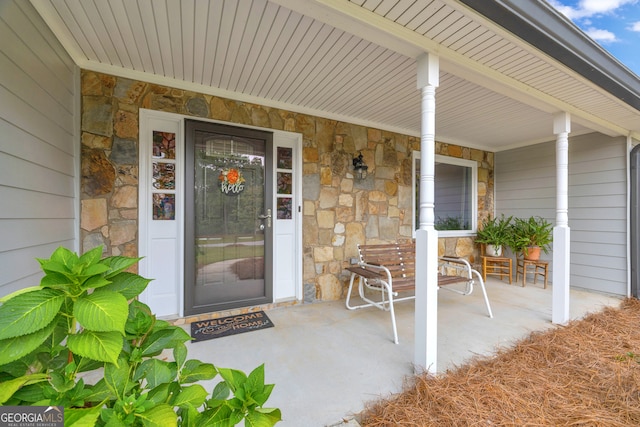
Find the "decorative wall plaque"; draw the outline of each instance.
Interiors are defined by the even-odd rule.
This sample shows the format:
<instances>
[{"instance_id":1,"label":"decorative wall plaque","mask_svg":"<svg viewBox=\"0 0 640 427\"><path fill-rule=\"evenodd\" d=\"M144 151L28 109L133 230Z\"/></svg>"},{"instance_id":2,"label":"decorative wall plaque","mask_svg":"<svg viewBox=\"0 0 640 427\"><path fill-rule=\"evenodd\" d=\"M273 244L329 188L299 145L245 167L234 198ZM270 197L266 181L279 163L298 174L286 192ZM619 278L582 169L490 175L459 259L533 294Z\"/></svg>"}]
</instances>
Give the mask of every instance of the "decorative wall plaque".
<instances>
[{"instance_id":1,"label":"decorative wall plaque","mask_svg":"<svg viewBox=\"0 0 640 427\"><path fill-rule=\"evenodd\" d=\"M284 169L292 169L292 148L284 147L277 147L277 168Z\"/></svg>"},{"instance_id":2,"label":"decorative wall plaque","mask_svg":"<svg viewBox=\"0 0 640 427\"><path fill-rule=\"evenodd\" d=\"M152 193L153 215L153 220L175 220L175 194L156 193Z\"/></svg>"},{"instance_id":3,"label":"decorative wall plaque","mask_svg":"<svg viewBox=\"0 0 640 427\"><path fill-rule=\"evenodd\" d=\"M292 198L287 197L277 198L277 219L292 219Z\"/></svg>"},{"instance_id":4,"label":"decorative wall plaque","mask_svg":"<svg viewBox=\"0 0 640 427\"><path fill-rule=\"evenodd\" d=\"M167 132L153 131L153 157L156 158L171 159L175 159L175 148L176 146L175 133Z\"/></svg>"},{"instance_id":5,"label":"decorative wall plaque","mask_svg":"<svg viewBox=\"0 0 640 427\"><path fill-rule=\"evenodd\" d=\"M164 190L175 190L175 163L153 162L153 182L152 184L155 189Z\"/></svg>"}]
</instances>

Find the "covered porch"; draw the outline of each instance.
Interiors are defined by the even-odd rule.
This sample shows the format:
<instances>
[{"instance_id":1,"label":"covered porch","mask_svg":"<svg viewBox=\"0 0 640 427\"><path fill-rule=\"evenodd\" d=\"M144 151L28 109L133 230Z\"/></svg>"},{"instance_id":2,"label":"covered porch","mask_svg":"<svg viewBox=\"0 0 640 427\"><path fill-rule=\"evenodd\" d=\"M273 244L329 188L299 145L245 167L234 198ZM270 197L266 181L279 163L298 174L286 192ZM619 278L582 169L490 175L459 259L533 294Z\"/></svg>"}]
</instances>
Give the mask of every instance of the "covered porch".
<instances>
[{"instance_id":1,"label":"covered porch","mask_svg":"<svg viewBox=\"0 0 640 427\"><path fill-rule=\"evenodd\" d=\"M276 327L253 332L189 344L189 357L208 361L220 367L231 367L249 372L260 364L265 363L266 381L276 384L268 405L282 409L284 426L330 426L352 418L365 407L366 403L402 390L403 382L415 372L411 361L414 349L414 302L408 301L396 304L400 345L393 345L389 314L373 308L353 311L346 310L343 300L264 310ZM444 291L438 293L438 314L439 336L438 357L440 373L454 368L477 356L489 356L498 348L503 348L535 331L553 327L551 320L552 289L528 283L523 289L520 283L509 284L489 277L486 284L494 313L493 320L486 316L482 295L477 289L467 297ZM571 292L571 319L578 319L605 306L617 306L622 298L573 288ZM214 384L202 384L211 389Z\"/></svg>"},{"instance_id":2,"label":"covered porch","mask_svg":"<svg viewBox=\"0 0 640 427\"><path fill-rule=\"evenodd\" d=\"M410 195L410 147L419 139L501 157L496 165L516 165L545 182L527 189L510 171L487 169L483 214L540 214L566 225L568 219L580 240L571 249L571 256L588 268L565 270L557 285L590 287L586 279L605 285L615 273L625 294L630 267L627 254L626 154L638 140L638 78L568 24L543 1L516 5L504 0L485 11L483 1L419 1L410 7L398 0L383 0L378 8L361 1L290 0L227 2L175 2L138 3L115 1L80 7L69 1L8 2L2 14L6 32L14 42L2 46L11 65L3 83L10 90L4 114L7 133L5 164L7 205L16 207L3 223L7 238L0 263L5 269L0 295L32 284L37 275L31 262L61 244L85 250L103 242L107 253L147 256L137 237L150 218L139 216L138 148L145 134L138 120L142 109L298 133L302 142L294 146L305 152L298 184L307 190L297 209L305 228L304 254L296 258L306 284L325 302L267 311L276 328L191 345L190 356L246 371L266 362L267 380L277 385L269 405L281 407L286 425L326 425L361 410L364 402L400 390L404 377L413 373L415 339L413 303L397 304L400 345L392 344L389 315L372 309L349 313L341 301L328 301L341 290L340 273L356 245L333 245L334 224L320 222L337 211L349 214L335 220L363 231L360 241L411 237L413 209L408 205L390 214L363 202L383 193L364 183L353 184L351 169L335 170L335 157L344 162L363 150L372 180L395 196L398 177L404 178L400 190ZM551 324L552 289L511 286L490 280L487 288L496 318L486 318L479 291L465 298L440 292L437 297L437 356L440 372ZM581 161L574 170L592 172L614 145L619 152L612 165L566 192L567 160ZM571 289L570 317L574 318L619 299ZM440 64L430 68L431 81L420 81L417 62L427 53ZM416 79L430 88L429 121L424 119ZM184 276L152 272L148 276L182 287ZM109 172L97 186L90 167L93 160ZM387 226L390 236L365 234L374 222ZM585 139L571 147L577 152L567 159L567 137ZM343 200L349 207L324 204L327 199ZM595 193L593 184L606 182L613 184ZM584 244L594 242L605 250L583 249ZM422 150L432 165L433 146ZM576 196L567 217L567 195ZM396 156L386 165L385 147ZM562 149L562 161L556 162L555 145ZM472 242L474 227L464 237ZM614 202L599 195L618 196ZM611 257L602 267L594 263ZM588 270L590 277L574 275Z\"/></svg>"}]
</instances>

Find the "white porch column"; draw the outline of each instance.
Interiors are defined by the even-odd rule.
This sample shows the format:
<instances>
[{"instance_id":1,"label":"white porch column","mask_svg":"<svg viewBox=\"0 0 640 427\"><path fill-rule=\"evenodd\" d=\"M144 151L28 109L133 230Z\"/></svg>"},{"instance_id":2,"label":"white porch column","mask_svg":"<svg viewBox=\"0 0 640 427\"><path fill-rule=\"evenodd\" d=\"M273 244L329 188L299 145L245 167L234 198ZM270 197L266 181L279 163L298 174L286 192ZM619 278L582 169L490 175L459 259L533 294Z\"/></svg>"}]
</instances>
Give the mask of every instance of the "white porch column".
<instances>
[{"instance_id":1,"label":"white porch column","mask_svg":"<svg viewBox=\"0 0 640 427\"><path fill-rule=\"evenodd\" d=\"M557 176L556 183L556 225L553 231L553 268L552 281L553 285L552 302L552 322L556 324L564 324L569 321L570 289L570 230L568 224L568 136L571 126L569 113L562 112L554 115L554 133L556 137L556 172Z\"/></svg>"},{"instance_id":2,"label":"white porch column","mask_svg":"<svg viewBox=\"0 0 640 427\"><path fill-rule=\"evenodd\" d=\"M414 364L416 372L427 371L435 374L437 366L437 303L438 234L434 227L435 216L434 212L435 196L434 186L435 174L435 92L439 82L439 57L426 52L417 58L417 86L421 91L421 151L419 207L419 228L416 232L416 277L415 320L415 351Z\"/></svg>"}]
</instances>

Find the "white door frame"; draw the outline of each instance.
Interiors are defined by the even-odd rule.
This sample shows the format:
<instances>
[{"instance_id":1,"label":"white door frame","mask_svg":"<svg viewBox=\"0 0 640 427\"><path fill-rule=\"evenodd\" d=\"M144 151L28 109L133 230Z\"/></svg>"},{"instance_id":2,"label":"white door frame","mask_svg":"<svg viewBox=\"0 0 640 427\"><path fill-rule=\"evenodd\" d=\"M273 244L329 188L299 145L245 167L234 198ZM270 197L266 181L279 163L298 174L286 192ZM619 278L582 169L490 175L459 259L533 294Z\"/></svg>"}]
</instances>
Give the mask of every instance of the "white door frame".
<instances>
[{"instance_id":1,"label":"white door frame","mask_svg":"<svg viewBox=\"0 0 640 427\"><path fill-rule=\"evenodd\" d=\"M146 278L154 279L140 296L140 300L150 306L153 312L159 316L172 318L184 316L184 229L185 225L184 210L184 120L188 118L238 127L262 130L273 133L274 164L277 160L277 147L287 147L292 149L292 221L279 221L275 211L273 222L274 229L273 250L274 255L273 302L300 301L303 295L302 276L302 134L220 121L145 109L139 109L140 132L139 137L139 170L138 255L143 257L139 263L139 273ZM175 220L152 221L152 195L154 191L151 180L153 161L151 155L153 130L176 133L175 198ZM273 191L273 207L277 206L277 191ZM275 183L278 169L275 163L273 169Z\"/></svg>"}]
</instances>

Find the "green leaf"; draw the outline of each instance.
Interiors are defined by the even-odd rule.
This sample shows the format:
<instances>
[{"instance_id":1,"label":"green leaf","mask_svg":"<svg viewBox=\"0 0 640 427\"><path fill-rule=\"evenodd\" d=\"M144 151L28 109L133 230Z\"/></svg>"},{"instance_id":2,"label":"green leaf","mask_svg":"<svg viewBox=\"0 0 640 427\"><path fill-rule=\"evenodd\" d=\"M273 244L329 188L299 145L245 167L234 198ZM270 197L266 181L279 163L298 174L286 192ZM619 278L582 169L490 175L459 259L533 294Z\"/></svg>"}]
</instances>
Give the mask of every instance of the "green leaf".
<instances>
[{"instance_id":1,"label":"green leaf","mask_svg":"<svg viewBox=\"0 0 640 427\"><path fill-rule=\"evenodd\" d=\"M52 254L51 259L37 259L41 266L41 267L46 274L55 273L60 273L68 277L75 276L74 270L78 261L78 257L75 253L64 247L58 247Z\"/></svg>"},{"instance_id":2,"label":"green leaf","mask_svg":"<svg viewBox=\"0 0 640 427\"><path fill-rule=\"evenodd\" d=\"M86 386L89 392L85 398L86 402L91 403L96 403L117 398L117 396L107 384L105 378L101 378L98 382L91 386ZM115 366L111 364L106 366Z\"/></svg>"},{"instance_id":3,"label":"green leaf","mask_svg":"<svg viewBox=\"0 0 640 427\"><path fill-rule=\"evenodd\" d=\"M145 356L153 356L158 354L168 348L173 348L177 345L190 340L191 336L181 328L176 326L172 326L161 330L152 332L148 338L147 338L142 346L143 354Z\"/></svg>"},{"instance_id":4,"label":"green leaf","mask_svg":"<svg viewBox=\"0 0 640 427\"><path fill-rule=\"evenodd\" d=\"M31 374L3 382L0 388L0 405L2 405L13 396L13 394L23 386L36 383L36 382L45 381L47 380L47 374Z\"/></svg>"},{"instance_id":5,"label":"green leaf","mask_svg":"<svg viewBox=\"0 0 640 427\"><path fill-rule=\"evenodd\" d=\"M93 265L88 265L84 267L81 271L80 275L84 277L99 276L101 276L109 270L109 267L102 264L95 264Z\"/></svg>"},{"instance_id":6,"label":"green leaf","mask_svg":"<svg viewBox=\"0 0 640 427\"><path fill-rule=\"evenodd\" d=\"M66 275L59 273L53 273L49 272L41 280L40 287L47 288L57 289L68 290L73 283Z\"/></svg>"},{"instance_id":7,"label":"green leaf","mask_svg":"<svg viewBox=\"0 0 640 427\"><path fill-rule=\"evenodd\" d=\"M37 349L40 345L44 343L54 330L56 326L56 322L52 322L44 328L40 330L27 335L0 340L0 366L15 361Z\"/></svg>"},{"instance_id":8,"label":"green leaf","mask_svg":"<svg viewBox=\"0 0 640 427\"><path fill-rule=\"evenodd\" d=\"M100 415L100 419L105 423L99 423L105 427L128 427L119 417L119 413L115 409L110 407L106 407L101 410Z\"/></svg>"},{"instance_id":9,"label":"green leaf","mask_svg":"<svg viewBox=\"0 0 640 427\"><path fill-rule=\"evenodd\" d=\"M78 362L77 368L77 372L85 372L92 371L98 369L103 368L104 362L92 360L92 359L81 357L77 357L75 354L74 357Z\"/></svg>"},{"instance_id":10,"label":"green leaf","mask_svg":"<svg viewBox=\"0 0 640 427\"><path fill-rule=\"evenodd\" d=\"M76 253L66 248L61 246L54 251L51 256L50 261L59 263L65 266L70 270L75 266L79 259Z\"/></svg>"},{"instance_id":11,"label":"green leaf","mask_svg":"<svg viewBox=\"0 0 640 427\"><path fill-rule=\"evenodd\" d=\"M158 319L156 319L156 323L154 325L154 331L159 331L161 330L174 328L177 327L168 322L164 320ZM191 339L190 335L187 341Z\"/></svg>"},{"instance_id":12,"label":"green leaf","mask_svg":"<svg viewBox=\"0 0 640 427\"><path fill-rule=\"evenodd\" d=\"M118 293L109 291L102 291L83 296L77 300L74 306L74 315L83 327L90 331L102 332L117 331L124 335L124 328L128 315L128 304L126 299Z\"/></svg>"},{"instance_id":13,"label":"green leaf","mask_svg":"<svg viewBox=\"0 0 640 427\"><path fill-rule=\"evenodd\" d=\"M12 378L19 377L27 374L28 373L32 373L45 372L38 356L37 352L33 352L25 356L24 356L17 360L8 364L0 365L0 381L6 379L4 373L8 374Z\"/></svg>"},{"instance_id":14,"label":"green leaf","mask_svg":"<svg viewBox=\"0 0 640 427\"><path fill-rule=\"evenodd\" d=\"M229 418L229 422L231 426L234 426L238 424L245 418L245 413L241 410L233 410L230 415Z\"/></svg>"},{"instance_id":15,"label":"green leaf","mask_svg":"<svg viewBox=\"0 0 640 427\"><path fill-rule=\"evenodd\" d=\"M63 397L59 402L60 405L67 407L85 407L86 398L91 394L89 388L85 388L84 382L81 377L75 384L73 380L70 380L67 382L73 386L64 392Z\"/></svg>"},{"instance_id":16,"label":"green leaf","mask_svg":"<svg viewBox=\"0 0 640 427\"><path fill-rule=\"evenodd\" d=\"M264 363L253 370L249 375L247 379L247 383L248 387L255 388L260 388L264 387Z\"/></svg>"},{"instance_id":17,"label":"green leaf","mask_svg":"<svg viewBox=\"0 0 640 427\"><path fill-rule=\"evenodd\" d=\"M254 401L258 406L262 406L266 402L274 387L274 385L265 385L264 380L264 363L253 370L250 374L244 386L244 388L250 395Z\"/></svg>"},{"instance_id":18,"label":"green leaf","mask_svg":"<svg viewBox=\"0 0 640 427\"><path fill-rule=\"evenodd\" d=\"M154 325L155 318L151 313L151 311L148 306L136 300L132 300L129 304L129 312L126 324L125 325L125 332L129 335L138 338L148 333Z\"/></svg>"},{"instance_id":19,"label":"green leaf","mask_svg":"<svg viewBox=\"0 0 640 427\"><path fill-rule=\"evenodd\" d=\"M52 390L51 385L46 381L42 381L37 383L25 385L18 390L14 393L12 399L17 399L20 401L19 405L28 405L33 406L34 403L45 399L45 388Z\"/></svg>"},{"instance_id":20,"label":"green leaf","mask_svg":"<svg viewBox=\"0 0 640 427\"><path fill-rule=\"evenodd\" d=\"M197 360L187 360L185 363L180 373L180 383L190 383L203 380L209 380L213 378L217 375L217 371L214 365L209 363L204 363Z\"/></svg>"},{"instance_id":21,"label":"green leaf","mask_svg":"<svg viewBox=\"0 0 640 427\"><path fill-rule=\"evenodd\" d=\"M219 406L223 402L227 400L230 395L231 391L227 383L223 381L217 384L213 390L211 398L208 403L211 407Z\"/></svg>"},{"instance_id":22,"label":"green leaf","mask_svg":"<svg viewBox=\"0 0 640 427\"><path fill-rule=\"evenodd\" d=\"M276 386L272 384L268 384L263 386L260 390L255 390L252 392L252 396L258 406L263 406L266 402L271 394L272 390Z\"/></svg>"},{"instance_id":23,"label":"green leaf","mask_svg":"<svg viewBox=\"0 0 640 427\"><path fill-rule=\"evenodd\" d=\"M104 380L106 385L111 392L120 399L123 399L126 394L131 388L133 384L129 379L129 366L125 359L121 358L118 364L106 364L104 372Z\"/></svg>"},{"instance_id":24,"label":"green leaf","mask_svg":"<svg viewBox=\"0 0 640 427\"><path fill-rule=\"evenodd\" d=\"M58 275L69 279L69 276L74 275L64 264L57 262L46 260L41 266L46 275L45 277L51 275Z\"/></svg>"},{"instance_id":25,"label":"green leaf","mask_svg":"<svg viewBox=\"0 0 640 427\"><path fill-rule=\"evenodd\" d=\"M202 425L197 422L199 417L200 413L197 408L191 407L183 408L179 409L180 423L181 427L202 427Z\"/></svg>"},{"instance_id":26,"label":"green leaf","mask_svg":"<svg viewBox=\"0 0 640 427\"><path fill-rule=\"evenodd\" d=\"M109 267L109 269L105 275L106 278L110 279L117 274L124 271L131 266L137 263L141 258L135 258L120 256L113 256L102 259L101 263Z\"/></svg>"},{"instance_id":27,"label":"green leaf","mask_svg":"<svg viewBox=\"0 0 640 427\"><path fill-rule=\"evenodd\" d=\"M40 286L30 286L32 287L23 288L16 291L10 294L4 296L0 298L0 305L3 303L16 296L25 293L40 290Z\"/></svg>"},{"instance_id":28,"label":"green leaf","mask_svg":"<svg viewBox=\"0 0 640 427\"><path fill-rule=\"evenodd\" d=\"M173 352L174 359L178 367L178 369L182 371L183 367L185 363L188 352L188 351L185 344L184 343L180 343L174 347Z\"/></svg>"},{"instance_id":29,"label":"green leaf","mask_svg":"<svg viewBox=\"0 0 640 427\"><path fill-rule=\"evenodd\" d=\"M102 256L103 246L98 246L82 254L78 260L78 264L83 264L87 266L95 265L99 263Z\"/></svg>"},{"instance_id":30,"label":"green leaf","mask_svg":"<svg viewBox=\"0 0 640 427\"><path fill-rule=\"evenodd\" d=\"M84 408L80 409L76 408L65 408L64 414L65 420L65 426L82 427L91 427L95 426L101 411L101 405L90 408Z\"/></svg>"},{"instance_id":31,"label":"green leaf","mask_svg":"<svg viewBox=\"0 0 640 427\"><path fill-rule=\"evenodd\" d=\"M281 411L276 408L256 408L249 411L245 418L245 427L270 427L274 426L277 422L281 421Z\"/></svg>"},{"instance_id":32,"label":"green leaf","mask_svg":"<svg viewBox=\"0 0 640 427\"><path fill-rule=\"evenodd\" d=\"M141 413L137 413L136 417L142 420L144 426L163 427L170 427L177 426L177 416L172 407L166 404L162 404L154 407L147 411Z\"/></svg>"},{"instance_id":33,"label":"green leaf","mask_svg":"<svg viewBox=\"0 0 640 427\"><path fill-rule=\"evenodd\" d=\"M94 360L112 363L117 363L118 356L123 346L123 339L120 333L114 331L110 332L98 332L86 330L78 334L70 335L67 340L67 345L72 352L78 355Z\"/></svg>"},{"instance_id":34,"label":"green leaf","mask_svg":"<svg viewBox=\"0 0 640 427\"><path fill-rule=\"evenodd\" d=\"M98 290L108 290L120 293L128 300L133 299L145 290L147 286L151 281L151 279L147 279L135 274L127 272L122 272L108 278L112 282Z\"/></svg>"},{"instance_id":35,"label":"green leaf","mask_svg":"<svg viewBox=\"0 0 640 427\"><path fill-rule=\"evenodd\" d=\"M39 330L50 324L58 313L65 298L61 291L46 288L35 291L20 294L13 297L0 306L0 340L25 335Z\"/></svg>"},{"instance_id":36,"label":"green leaf","mask_svg":"<svg viewBox=\"0 0 640 427\"><path fill-rule=\"evenodd\" d=\"M204 411L196 418L196 425L199 427L232 427L236 425L231 423L231 419L233 411L228 405L222 405L215 408Z\"/></svg>"},{"instance_id":37,"label":"green leaf","mask_svg":"<svg viewBox=\"0 0 640 427\"><path fill-rule=\"evenodd\" d=\"M207 393L206 389L202 386L198 384L194 384L194 385L183 387L179 394L175 397L172 403L175 407L176 406L183 408L187 408L190 406L197 408L203 405L207 397Z\"/></svg>"},{"instance_id":38,"label":"green leaf","mask_svg":"<svg viewBox=\"0 0 640 427\"><path fill-rule=\"evenodd\" d=\"M95 275L87 278L86 276L82 276L83 282L81 288L85 290L92 289L99 289L111 283L111 281L99 275Z\"/></svg>"},{"instance_id":39,"label":"green leaf","mask_svg":"<svg viewBox=\"0 0 640 427\"><path fill-rule=\"evenodd\" d=\"M147 399L155 404L166 403L169 396L170 386L171 384L167 383L163 383L149 391Z\"/></svg>"},{"instance_id":40,"label":"green leaf","mask_svg":"<svg viewBox=\"0 0 640 427\"><path fill-rule=\"evenodd\" d=\"M235 394L238 389L246 382L247 378L246 374L241 371L233 369L225 368L218 368L218 372L229 386L233 393Z\"/></svg>"},{"instance_id":41,"label":"green leaf","mask_svg":"<svg viewBox=\"0 0 640 427\"><path fill-rule=\"evenodd\" d=\"M169 362L156 359L146 359L139 367L136 372L135 378L145 378L150 388L153 388L161 384L171 382L175 380L177 375L177 367L175 362Z\"/></svg>"},{"instance_id":42,"label":"green leaf","mask_svg":"<svg viewBox=\"0 0 640 427\"><path fill-rule=\"evenodd\" d=\"M63 315L58 315L54 323L55 327L51 335L50 335L45 343L48 352L52 352L55 347L62 343L68 334L69 328L70 330L69 318Z\"/></svg>"}]
</instances>

